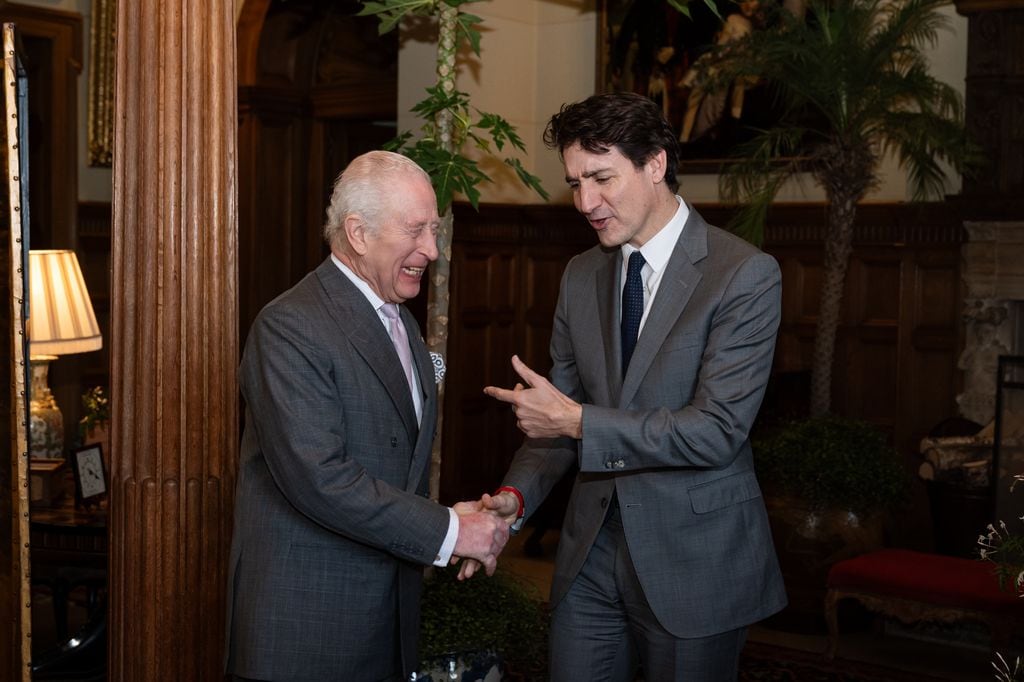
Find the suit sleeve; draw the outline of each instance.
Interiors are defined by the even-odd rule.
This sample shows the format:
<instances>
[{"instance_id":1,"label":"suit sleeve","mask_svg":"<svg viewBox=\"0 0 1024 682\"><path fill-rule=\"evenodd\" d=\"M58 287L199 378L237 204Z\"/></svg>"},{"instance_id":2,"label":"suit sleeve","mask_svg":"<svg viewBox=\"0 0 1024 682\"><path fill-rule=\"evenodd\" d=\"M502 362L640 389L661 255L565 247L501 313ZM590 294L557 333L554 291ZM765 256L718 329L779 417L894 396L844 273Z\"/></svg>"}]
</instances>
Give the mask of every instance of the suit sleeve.
<instances>
[{"instance_id":1,"label":"suit sleeve","mask_svg":"<svg viewBox=\"0 0 1024 682\"><path fill-rule=\"evenodd\" d=\"M359 410L368 411L381 407L372 401L342 401L336 386L347 378L334 376L344 368L333 364L327 353L311 344L311 316L287 306L270 306L259 316L250 333L240 369L240 383L263 456L275 485L296 510L324 528L361 543L381 549L397 557L422 564L432 564L449 528L449 512L445 507L373 476L353 457L346 439L346 422L359 423Z\"/></svg>"},{"instance_id":2,"label":"suit sleeve","mask_svg":"<svg viewBox=\"0 0 1024 682\"><path fill-rule=\"evenodd\" d=\"M747 441L750 428L759 409L770 373L781 312L781 274L774 258L759 252L744 260L733 270L712 313L693 397L688 404L631 410L583 404L583 437L580 443L580 469L585 472L617 472L658 467L686 467L715 468L730 465ZM579 390L573 383L571 340L562 325L556 325L560 331L552 343L556 369L553 376L561 389Z\"/></svg>"}]
</instances>

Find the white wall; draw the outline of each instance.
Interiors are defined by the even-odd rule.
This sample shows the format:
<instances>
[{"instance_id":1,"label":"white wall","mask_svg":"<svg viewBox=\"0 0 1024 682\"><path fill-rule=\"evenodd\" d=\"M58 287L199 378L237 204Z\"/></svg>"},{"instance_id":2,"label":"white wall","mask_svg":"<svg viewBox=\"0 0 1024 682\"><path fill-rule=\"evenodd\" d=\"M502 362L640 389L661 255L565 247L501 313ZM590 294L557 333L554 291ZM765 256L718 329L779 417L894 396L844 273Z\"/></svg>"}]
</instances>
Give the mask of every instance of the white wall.
<instances>
[{"instance_id":1,"label":"white wall","mask_svg":"<svg viewBox=\"0 0 1024 682\"><path fill-rule=\"evenodd\" d=\"M87 125L88 111L88 85L90 57L90 41L92 0L17 0L22 4L78 13L83 17L82 31L83 47L83 68L78 80L78 200L108 202L112 199L112 173L110 168L97 168L87 166L87 155L88 133Z\"/></svg>"},{"instance_id":2,"label":"white wall","mask_svg":"<svg viewBox=\"0 0 1024 682\"><path fill-rule=\"evenodd\" d=\"M481 59L461 64L457 88L468 93L474 106L505 116L519 131L528 149L523 164L542 179L554 202L567 203L571 201L556 153L545 148L541 138L547 120L563 103L581 100L595 91L597 21L596 0L492 0L464 6L467 11L483 18ZM399 128L415 130L420 123L407 111L424 96L423 88L434 83L435 51L426 38L406 33L399 59ZM950 7L944 9L953 31L941 33L939 45L930 50L934 75L963 92L966 67L967 20ZM482 187L482 202L539 203L539 199L506 173L494 174L497 183ZM883 165L881 186L867 200L898 201L910 198L906 178L893 159ZM680 191L689 201L713 202L719 199L716 175L682 175ZM809 180L785 188L778 198L784 201L821 201L824 194ZM960 180L955 176L949 184L949 193L959 192Z\"/></svg>"}]
</instances>

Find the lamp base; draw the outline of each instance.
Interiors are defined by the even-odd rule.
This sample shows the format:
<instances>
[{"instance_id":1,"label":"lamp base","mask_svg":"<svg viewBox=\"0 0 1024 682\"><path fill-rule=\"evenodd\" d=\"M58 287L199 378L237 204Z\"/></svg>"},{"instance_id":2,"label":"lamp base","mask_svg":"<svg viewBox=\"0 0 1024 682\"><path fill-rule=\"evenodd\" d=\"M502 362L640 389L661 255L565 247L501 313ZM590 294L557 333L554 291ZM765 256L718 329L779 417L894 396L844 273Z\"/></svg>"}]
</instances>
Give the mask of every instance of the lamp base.
<instances>
[{"instance_id":1,"label":"lamp base","mask_svg":"<svg viewBox=\"0 0 1024 682\"><path fill-rule=\"evenodd\" d=\"M57 358L54 356L35 356L30 359L32 373L29 440L29 451L33 457L63 458L64 434L63 416L48 386L48 370L50 362Z\"/></svg>"}]
</instances>

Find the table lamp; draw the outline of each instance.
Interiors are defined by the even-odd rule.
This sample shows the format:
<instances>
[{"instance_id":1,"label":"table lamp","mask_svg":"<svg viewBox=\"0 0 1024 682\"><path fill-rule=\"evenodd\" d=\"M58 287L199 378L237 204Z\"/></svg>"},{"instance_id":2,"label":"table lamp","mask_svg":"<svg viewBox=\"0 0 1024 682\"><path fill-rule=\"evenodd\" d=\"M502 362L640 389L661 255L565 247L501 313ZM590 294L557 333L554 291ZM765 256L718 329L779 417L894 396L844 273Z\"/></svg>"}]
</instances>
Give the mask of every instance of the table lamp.
<instances>
[{"instance_id":1,"label":"table lamp","mask_svg":"<svg viewBox=\"0 0 1024 682\"><path fill-rule=\"evenodd\" d=\"M30 363L32 369L31 390L30 451L33 457L63 457L63 417L48 386L48 370L50 362L62 355L93 351L102 348L102 338L76 256L71 250L30 250L29 255L30 301L29 318Z\"/></svg>"}]
</instances>

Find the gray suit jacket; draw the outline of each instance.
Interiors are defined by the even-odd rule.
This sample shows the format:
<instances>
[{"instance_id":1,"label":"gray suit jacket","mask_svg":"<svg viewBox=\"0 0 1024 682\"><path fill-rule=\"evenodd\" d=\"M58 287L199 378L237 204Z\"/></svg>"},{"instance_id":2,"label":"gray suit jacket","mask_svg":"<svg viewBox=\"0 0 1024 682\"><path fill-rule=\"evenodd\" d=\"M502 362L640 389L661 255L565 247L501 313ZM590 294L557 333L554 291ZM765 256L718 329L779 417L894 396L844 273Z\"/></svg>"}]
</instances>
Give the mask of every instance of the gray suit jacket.
<instances>
[{"instance_id":1,"label":"gray suit jacket","mask_svg":"<svg viewBox=\"0 0 1024 682\"><path fill-rule=\"evenodd\" d=\"M240 386L247 406L238 477L233 539L229 567L227 672L244 677L275 680L374 680L415 669L422 566L432 563L448 529L449 515L445 508L427 499L429 458L436 420L436 386L431 361L410 312L402 309L424 398L422 429L418 428L410 391L388 333L366 299L329 259L262 310L251 328L239 372ZM395 670L396 638L401 640L402 670Z\"/></svg>"},{"instance_id":2,"label":"gray suit jacket","mask_svg":"<svg viewBox=\"0 0 1024 682\"><path fill-rule=\"evenodd\" d=\"M624 378L620 368L621 251L596 247L572 259L563 275L551 342L552 382L568 396L583 404L583 439L528 439L515 458L503 484L517 487L524 495L528 513L535 509L557 480L577 462L579 467L559 543L550 603L557 605L580 569L601 526L613 491L617 494L629 550L646 598L663 627L677 637L703 637L748 625L784 607L786 599L759 486L755 476L748 433L759 408L770 371L780 315L781 275L776 261L735 236L711 226L691 207L687 222L670 259Z\"/></svg>"}]
</instances>

